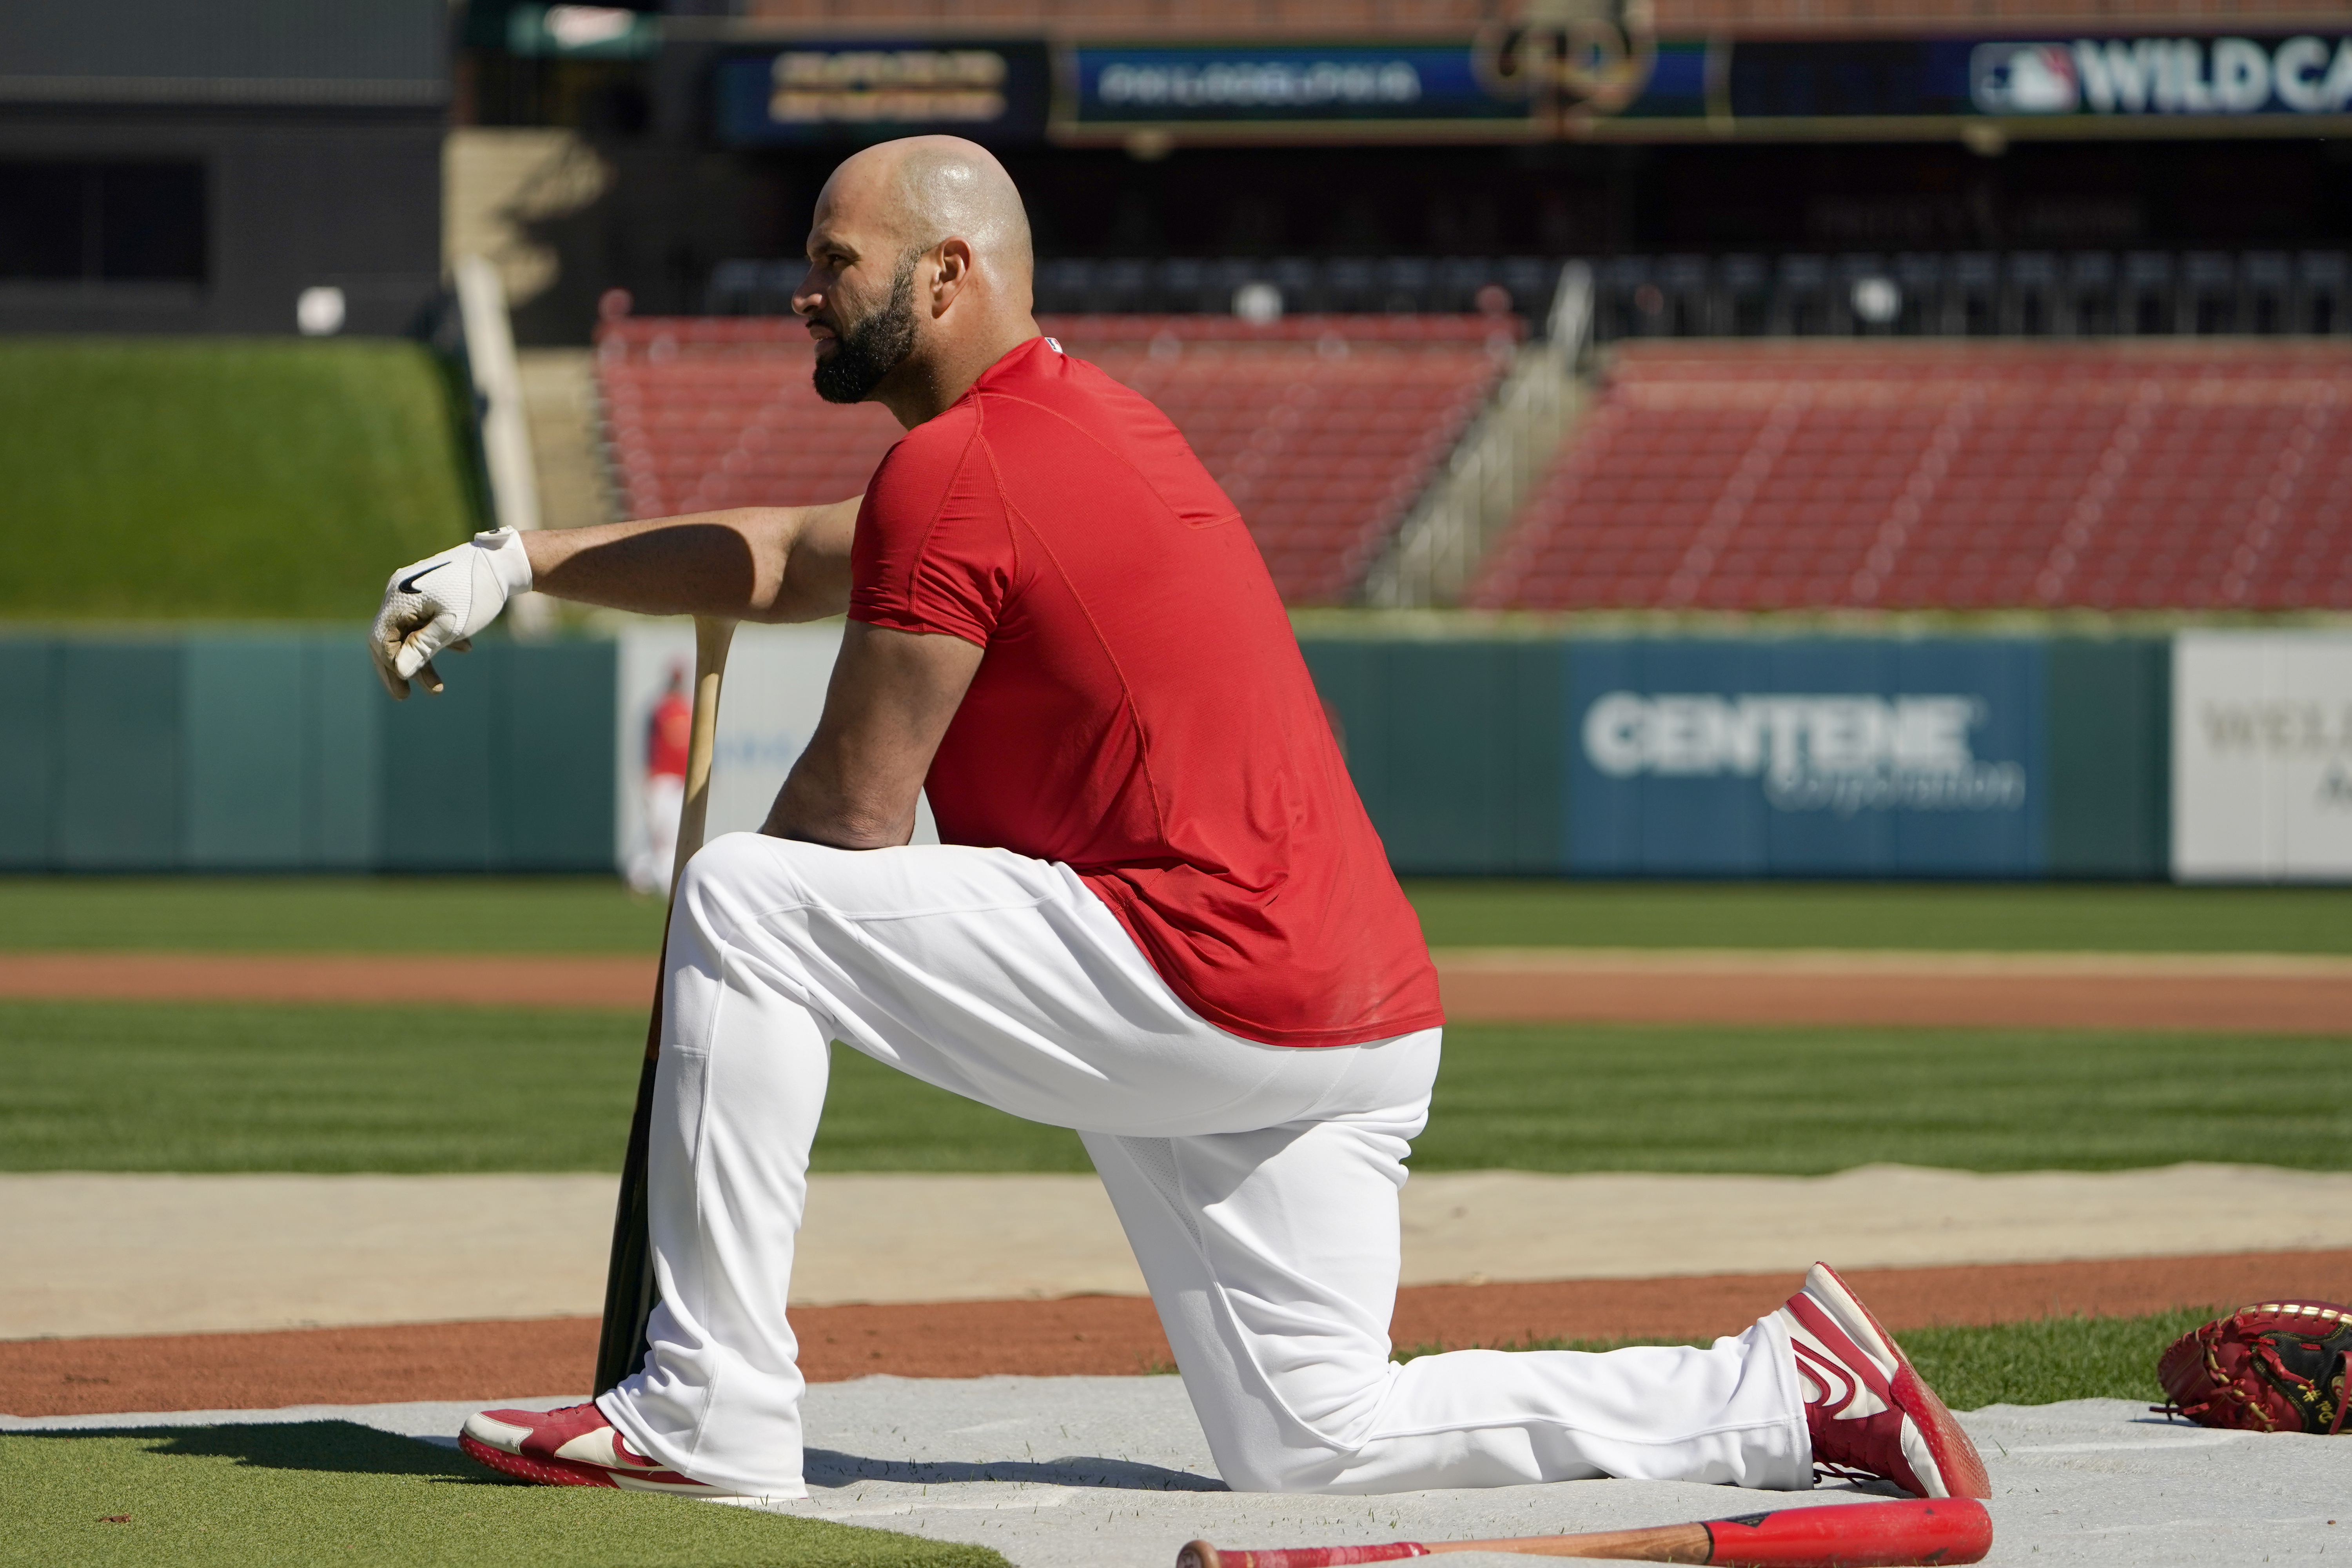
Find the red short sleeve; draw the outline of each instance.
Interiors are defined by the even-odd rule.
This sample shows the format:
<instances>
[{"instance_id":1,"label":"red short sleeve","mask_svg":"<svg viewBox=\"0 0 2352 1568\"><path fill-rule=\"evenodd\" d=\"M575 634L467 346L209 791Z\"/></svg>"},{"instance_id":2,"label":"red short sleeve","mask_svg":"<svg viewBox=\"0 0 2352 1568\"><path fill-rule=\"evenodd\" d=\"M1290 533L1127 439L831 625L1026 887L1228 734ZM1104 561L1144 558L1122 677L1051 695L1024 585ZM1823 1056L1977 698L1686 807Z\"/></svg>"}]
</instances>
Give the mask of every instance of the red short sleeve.
<instances>
[{"instance_id":1,"label":"red short sleeve","mask_svg":"<svg viewBox=\"0 0 2352 1568\"><path fill-rule=\"evenodd\" d=\"M1002 495L989 462L976 409L963 405L917 427L893 447L873 476L861 507L853 544L849 618L896 630L951 635L986 648L996 627L1017 563Z\"/></svg>"}]
</instances>

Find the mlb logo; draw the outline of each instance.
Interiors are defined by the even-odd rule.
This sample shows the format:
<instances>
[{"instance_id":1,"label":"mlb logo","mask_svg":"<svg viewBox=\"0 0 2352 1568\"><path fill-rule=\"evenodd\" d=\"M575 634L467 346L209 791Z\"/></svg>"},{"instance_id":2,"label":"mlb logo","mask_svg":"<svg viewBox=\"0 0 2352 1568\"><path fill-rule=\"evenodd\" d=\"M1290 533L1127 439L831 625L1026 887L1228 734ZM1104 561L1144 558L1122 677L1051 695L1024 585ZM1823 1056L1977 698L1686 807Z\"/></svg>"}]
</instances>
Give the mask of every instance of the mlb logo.
<instances>
[{"instance_id":1,"label":"mlb logo","mask_svg":"<svg viewBox=\"0 0 2352 1568\"><path fill-rule=\"evenodd\" d=\"M2080 105L2080 92L2075 62L2066 46L2052 44L1987 43L1973 49L1970 66L1971 95L1975 107L1982 112L2003 114L2049 114L2074 112Z\"/></svg>"}]
</instances>

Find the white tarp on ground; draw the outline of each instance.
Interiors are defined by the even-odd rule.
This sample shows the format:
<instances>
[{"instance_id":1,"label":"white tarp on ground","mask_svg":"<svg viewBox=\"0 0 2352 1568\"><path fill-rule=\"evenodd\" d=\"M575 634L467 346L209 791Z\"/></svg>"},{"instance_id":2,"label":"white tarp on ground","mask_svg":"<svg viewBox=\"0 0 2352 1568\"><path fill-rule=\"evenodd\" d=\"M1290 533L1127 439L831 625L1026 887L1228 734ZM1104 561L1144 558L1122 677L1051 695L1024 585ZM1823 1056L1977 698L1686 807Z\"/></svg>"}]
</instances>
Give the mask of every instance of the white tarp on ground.
<instances>
[{"instance_id":1,"label":"white tarp on ground","mask_svg":"<svg viewBox=\"0 0 2352 1568\"><path fill-rule=\"evenodd\" d=\"M1841 1484L1807 1494L1768 1494L1681 1483L1606 1481L1358 1498L1278 1498L1223 1492L1178 1378L919 1380L881 1377L811 1387L806 1406L810 1500L776 1510L988 1545L1022 1568L1167 1568L1189 1538L1242 1548L1560 1533L1714 1519L1769 1507L1866 1500L1877 1495ZM2211 1568L2340 1559L2352 1551L2352 1439L2223 1433L2162 1420L2137 1403L2102 1399L2034 1407L1994 1406L1962 1417L1986 1459L1995 1487L1993 1565L2118 1564ZM35 1419L0 1416L0 1431L341 1419L449 1445L468 1403ZM1477 1553L1453 1559L1465 1565L1524 1563L1528 1559ZM572 1397L483 1402L550 1406Z\"/></svg>"},{"instance_id":2,"label":"white tarp on ground","mask_svg":"<svg viewBox=\"0 0 2352 1568\"><path fill-rule=\"evenodd\" d=\"M2179 880L2352 880L2352 633L2189 631L2175 638L2173 657L2173 870Z\"/></svg>"},{"instance_id":3,"label":"white tarp on ground","mask_svg":"<svg viewBox=\"0 0 2352 1568\"><path fill-rule=\"evenodd\" d=\"M709 836L760 827L784 777L815 730L845 624L836 620L801 626L740 626L734 635L724 676L708 830ZM626 868L646 844L644 792L646 733L650 718L674 670L689 686L695 663L692 622L677 618L633 626L620 635L616 746L615 863ZM927 805L920 809L913 842L937 842Z\"/></svg>"}]
</instances>

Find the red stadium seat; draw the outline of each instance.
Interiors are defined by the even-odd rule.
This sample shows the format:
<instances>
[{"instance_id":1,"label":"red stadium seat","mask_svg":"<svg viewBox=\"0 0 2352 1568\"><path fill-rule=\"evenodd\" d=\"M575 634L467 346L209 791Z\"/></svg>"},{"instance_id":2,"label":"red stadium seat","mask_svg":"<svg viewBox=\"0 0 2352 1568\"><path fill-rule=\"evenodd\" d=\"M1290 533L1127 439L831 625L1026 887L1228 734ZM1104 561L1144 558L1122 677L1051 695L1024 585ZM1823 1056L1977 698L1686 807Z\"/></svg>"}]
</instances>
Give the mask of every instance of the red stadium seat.
<instances>
[{"instance_id":1,"label":"red stadium seat","mask_svg":"<svg viewBox=\"0 0 2352 1568\"><path fill-rule=\"evenodd\" d=\"M1160 404L1243 510L1286 601L1326 604L1348 598L1496 383L1522 327L1485 316L1296 316L1265 326L1225 316L1065 317L1041 322L1046 333ZM799 504L854 494L901 431L879 406L831 407L810 388L806 333L797 320L765 318L630 318L600 330L597 363L614 467L632 517L759 504Z\"/></svg>"},{"instance_id":2,"label":"red stadium seat","mask_svg":"<svg viewBox=\"0 0 2352 1568\"><path fill-rule=\"evenodd\" d=\"M2019 607L2039 605L2280 608L2352 602L2352 349L2332 344L1658 343L1622 347L1601 395L1482 568L1468 600L1483 607Z\"/></svg>"}]
</instances>

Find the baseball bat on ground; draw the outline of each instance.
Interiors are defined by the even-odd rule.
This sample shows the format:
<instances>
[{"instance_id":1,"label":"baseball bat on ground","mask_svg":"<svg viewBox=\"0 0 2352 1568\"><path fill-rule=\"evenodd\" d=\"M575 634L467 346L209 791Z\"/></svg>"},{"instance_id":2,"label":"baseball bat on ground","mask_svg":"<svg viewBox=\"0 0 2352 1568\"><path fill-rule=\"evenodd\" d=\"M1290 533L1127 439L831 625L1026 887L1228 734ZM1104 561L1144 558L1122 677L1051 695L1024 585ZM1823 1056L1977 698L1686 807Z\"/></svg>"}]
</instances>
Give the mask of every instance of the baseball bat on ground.
<instances>
[{"instance_id":1,"label":"baseball bat on ground","mask_svg":"<svg viewBox=\"0 0 2352 1568\"><path fill-rule=\"evenodd\" d=\"M618 1199L594 1382L599 1395L640 1368L647 1347L647 1325L656 1295L650 1251L646 1184L652 1105L660 1044L667 933L666 922L662 963L658 964L642 1068ZM725 663L736 621L697 616L695 676L685 785L671 877L673 898L679 876L705 837L719 700Z\"/></svg>"},{"instance_id":2,"label":"baseball bat on ground","mask_svg":"<svg viewBox=\"0 0 2352 1568\"><path fill-rule=\"evenodd\" d=\"M1750 1514L1700 1523L1565 1535L1425 1543L1406 1542L1370 1545L1222 1551L1203 1541L1192 1542L1180 1551L1176 1568L1335 1568L1454 1552L1477 1552L1761 1568L1895 1568L1898 1565L1974 1563L1985 1557L1992 1542L1992 1523L1982 1503L1963 1498L1806 1507Z\"/></svg>"}]
</instances>

